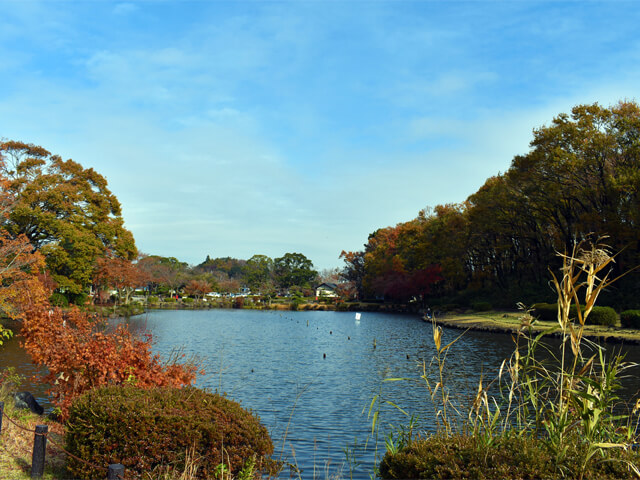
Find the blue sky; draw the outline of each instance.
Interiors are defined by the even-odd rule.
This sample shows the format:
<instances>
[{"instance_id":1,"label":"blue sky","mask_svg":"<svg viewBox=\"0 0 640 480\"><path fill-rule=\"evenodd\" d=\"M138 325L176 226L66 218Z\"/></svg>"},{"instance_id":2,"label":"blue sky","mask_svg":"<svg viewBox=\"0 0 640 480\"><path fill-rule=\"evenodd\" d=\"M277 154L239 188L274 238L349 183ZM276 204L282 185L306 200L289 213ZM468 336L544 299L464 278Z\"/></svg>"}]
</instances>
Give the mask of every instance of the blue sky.
<instances>
[{"instance_id":1,"label":"blue sky","mask_svg":"<svg viewBox=\"0 0 640 480\"><path fill-rule=\"evenodd\" d=\"M122 204L124 219L142 252L175 257L196 265L208 255L248 258L257 253L277 257L287 252L303 252L320 269L340 266L340 250L360 250L373 230L412 219L424 207L465 200L491 176L507 170L514 155L527 152L532 130L577 104L597 102L606 105L640 98L640 9L636 2L424 1L383 0L371 1L139 1L135 2L0 0L0 137L34 143L101 172Z\"/></svg>"}]
</instances>

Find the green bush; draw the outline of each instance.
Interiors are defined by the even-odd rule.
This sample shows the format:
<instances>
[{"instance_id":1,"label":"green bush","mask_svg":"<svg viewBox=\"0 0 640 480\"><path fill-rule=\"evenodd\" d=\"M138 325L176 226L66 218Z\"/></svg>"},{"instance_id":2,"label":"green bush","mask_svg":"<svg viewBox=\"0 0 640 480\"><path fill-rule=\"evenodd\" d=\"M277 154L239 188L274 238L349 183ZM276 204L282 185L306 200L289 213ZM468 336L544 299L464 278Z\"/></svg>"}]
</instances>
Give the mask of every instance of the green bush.
<instances>
[{"instance_id":1,"label":"green bush","mask_svg":"<svg viewBox=\"0 0 640 480\"><path fill-rule=\"evenodd\" d=\"M53 306L63 307L67 307L69 304L69 302L67 298L64 294L58 292L54 292L50 297L50 301Z\"/></svg>"},{"instance_id":2,"label":"green bush","mask_svg":"<svg viewBox=\"0 0 640 480\"><path fill-rule=\"evenodd\" d=\"M480 443L471 436L459 435L435 435L426 439L414 442L394 453L387 452L380 465L380 476L384 479L405 479L409 478L450 479L555 479L572 478L571 472L579 472L585 452L577 445L567 451L563 464L558 466L554 458L539 439L515 436L495 438L495 442L489 445ZM635 477L627 462L635 463L638 459L638 452L618 450L608 451L612 458L610 462L592 462L585 472L584 478L612 479L630 479Z\"/></svg>"},{"instance_id":3,"label":"green bush","mask_svg":"<svg viewBox=\"0 0 640 480\"><path fill-rule=\"evenodd\" d=\"M293 299L291 300L289 308L293 311L297 311L303 303L305 301L300 297L293 297Z\"/></svg>"},{"instance_id":4,"label":"green bush","mask_svg":"<svg viewBox=\"0 0 640 480\"><path fill-rule=\"evenodd\" d=\"M609 307L601 307L595 306L592 310L587 319L587 323L594 325L613 326L617 323L618 317L617 313L613 308Z\"/></svg>"},{"instance_id":5,"label":"green bush","mask_svg":"<svg viewBox=\"0 0 640 480\"><path fill-rule=\"evenodd\" d=\"M472 305L472 309L477 312L481 312L488 311L492 310L492 306L491 303L487 302L474 302Z\"/></svg>"},{"instance_id":6,"label":"green bush","mask_svg":"<svg viewBox=\"0 0 640 480\"><path fill-rule=\"evenodd\" d=\"M162 300L166 303L175 303L178 301L173 297L167 297Z\"/></svg>"},{"instance_id":7,"label":"green bush","mask_svg":"<svg viewBox=\"0 0 640 480\"><path fill-rule=\"evenodd\" d=\"M189 297L186 297L182 299L182 301L183 303L189 305L193 304L195 301L194 299Z\"/></svg>"},{"instance_id":8,"label":"green bush","mask_svg":"<svg viewBox=\"0 0 640 480\"><path fill-rule=\"evenodd\" d=\"M149 296L147 300L149 304L158 304L160 300L157 296Z\"/></svg>"},{"instance_id":9,"label":"green bush","mask_svg":"<svg viewBox=\"0 0 640 480\"><path fill-rule=\"evenodd\" d=\"M557 320L557 303L536 303L533 307L532 315L540 320L551 321ZM575 308L572 304L572 308L576 309Z\"/></svg>"},{"instance_id":10,"label":"green bush","mask_svg":"<svg viewBox=\"0 0 640 480\"><path fill-rule=\"evenodd\" d=\"M617 320L617 315L614 309L610 307L599 307L595 306L592 310L587 320L587 324L594 325L600 325L611 326L616 324ZM555 321L557 320L557 304L544 303L534 304L532 315L540 320ZM577 309L575 305L571 305L570 310L570 318L575 319L577 318ZM584 307L582 307L582 311L584 312Z\"/></svg>"},{"instance_id":11,"label":"green bush","mask_svg":"<svg viewBox=\"0 0 640 480\"><path fill-rule=\"evenodd\" d=\"M627 328L640 328L640 310L625 310L620 315L621 326Z\"/></svg>"},{"instance_id":12,"label":"green bush","mask_svg":"<svg viewBox=\"0 0 640 480\"><path fill-rule=\"evenodd\" d=\"M255 457L257 471L274 471L275 462L268 458L273 452L273 445L266 429L255 415L244 409L239 404L220 395L209 393L193 387L141 389L133 386L111 386L90 391L77 399L72 405L65 435L66 449L86 461L82 463L69 455L68 468L73 475L80 478L104 478L104 471L92 467L85 462L99 466L120 463L126 467L127 478L137 478L169 468L179 470L184 469L187 452L191 450L190 457L197 460L197 478L214 478L215 467L224 462L235 476L240 472L247 461Z\"/></svg>"},{"instance_id":13,"label":"green bush","mask_svg":"<svg viewBox=\"0 0 640 480\"><path fill-rule=\"evenodd\" d=\"M85 293L80 293L78 294L71 294L69 297L69 303L74 303L72 304L77 305L81 306L84 305L88 302L89 298L89 296Z\"/></svg>"}]
</instances>

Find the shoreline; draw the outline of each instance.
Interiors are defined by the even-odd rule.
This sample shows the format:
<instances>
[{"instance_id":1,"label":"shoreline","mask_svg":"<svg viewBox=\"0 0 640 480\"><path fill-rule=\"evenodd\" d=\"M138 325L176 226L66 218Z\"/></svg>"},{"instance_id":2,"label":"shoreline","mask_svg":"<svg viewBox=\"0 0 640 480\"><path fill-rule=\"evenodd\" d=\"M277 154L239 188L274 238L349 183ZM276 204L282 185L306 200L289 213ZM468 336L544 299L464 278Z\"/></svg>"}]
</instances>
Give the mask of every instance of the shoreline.
<instances>
[{"instance_id":1,"label":"shoreline","mask_svg":"<svg viewBox=\"0 0 640 480\"><path fill-rule=\"evenodd\" d=\"M520 329L521 312L487 312L489 313L448 314L434 319L435 325L462 330L471 330L502 334L517 334ZM583 338L596 342L616 344L640 345L640 330L594 325L585 325ZM557 322L537 320L532 327L532 331L538 333L558 326ZM555 338L562 338L562 333L557 331L547 333L548 336Z\"/></svg>"}]
</instances>

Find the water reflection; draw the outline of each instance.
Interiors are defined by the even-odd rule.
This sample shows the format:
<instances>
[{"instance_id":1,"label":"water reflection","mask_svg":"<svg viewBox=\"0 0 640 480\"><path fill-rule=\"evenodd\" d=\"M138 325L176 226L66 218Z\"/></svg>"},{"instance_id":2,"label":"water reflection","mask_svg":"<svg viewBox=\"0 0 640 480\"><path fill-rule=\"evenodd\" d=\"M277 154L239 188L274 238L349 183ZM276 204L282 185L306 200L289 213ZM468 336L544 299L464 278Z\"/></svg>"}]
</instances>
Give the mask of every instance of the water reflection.
<instances>
[{"instance_id":1,"label":"water reflection","mask_svg":"<svg viewBox=\"0 0 640 480\"><path fill-rule=\"evenodd\" d=\"M426 386L420 378L423 361L428 366L435 352L431 326L413 316L365 314L357 324L353 313L333 312L271 312L231 311L158 311L130 322L135 329L151 328L156 342L154 349L166 355L174 348L183 347L186 354L197 353L202 357L209 373L198 381L199 386L225 392L259 414L270 431L278 452L309 474L330 464L333 474L342 467L346 470L344 448L358 443L354 453L361 464L353 473L354 478L368 478L374 463L375 439L369 439L367 452L362 449L371 431L371 419L367 417L367 409L376 394L419 416L420 429L431 431L435 428L434 411ZM511 353L510 339L496 342L495 335L478 333L462 336L447 357L449 387L457 391L470 392L476 388L481 372L486 376L495 373L503 358ZM382 431L378 439L377 449L384 449L384 437L389 424L398 425L407 423L409 419L388 404L380 404ZM443 345L457 337L460 331L445 331ZM384 382L388 378L405 378L409 381ZM437 381L433 372L429 379Z\"/></svg>"},{"instance_id":2,"label":"water reflection","mask_svg":"<svg viewBox=\"0 0 640 480\"><path fill-rule=\"evenodd\" d=\"M28 391L34 394L37 400L45 409L48 414L52 408L46 393L48 386L38 382L39 378L47 372L46 368L36 366L32 364L29 356L20 345L21 337L15 334L11 339L7 340L0 348L0 371L4 371L5 368L10 367L15 368L16 372L24 377L22 384L20 386L20 391Z\"/></svg>"}]
</instances>

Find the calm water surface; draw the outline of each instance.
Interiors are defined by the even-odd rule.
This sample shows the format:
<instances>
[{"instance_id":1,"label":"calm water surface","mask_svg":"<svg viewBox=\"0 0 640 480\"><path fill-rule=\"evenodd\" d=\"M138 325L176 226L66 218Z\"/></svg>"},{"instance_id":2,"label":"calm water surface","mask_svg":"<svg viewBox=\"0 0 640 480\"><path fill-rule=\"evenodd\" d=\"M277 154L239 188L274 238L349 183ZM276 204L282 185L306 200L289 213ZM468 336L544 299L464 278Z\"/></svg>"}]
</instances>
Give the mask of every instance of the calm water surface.
<instances>
[{"instance_id":1,"label":"calm water surface","mask_svg":"<svg viewBox=\"0 0 640 480\"><path fill-rule=\"evenodd\" d=\"M179 311L156 311L127 320L134 330L149 330L154 336L154 351L166 356L176 349L182 349L186 355L197 354L203 362L207 374L197 379L198 386L225 393L256 413L270 432L276 449L276 458L281 457L302 470L302 478L327 478L333 474L365 480L373 470L377 441L371 437L371 420L366 413L376 394L419 417L420 430L434 430L434 406L428 399L428 392L420 380L423 359L428 364L435 353L431 326L415 316L364 313L358 323L353 312L291 312L238 310ZM480 374L491 378L512 351L511 336L468 331L452 348L447 358L449 386L467 396L477 388ZM380 408L381 425L386 432L390 425L406 425L409 420L402 412L384 403ZM25 368L33 370L28 361L12 341L10 345L13 364L23 362ZM443 345L457 337L461 331L444 329ZM384 453L384 431L378 435L378 456ZM413 381L384 382L385 378L409 378ZM637 348L630 352L630 360L640 356ZM346 461L345 449L354 460ZM0 366L9 359L5 354Z\"/></svg>"}]
</instances>

